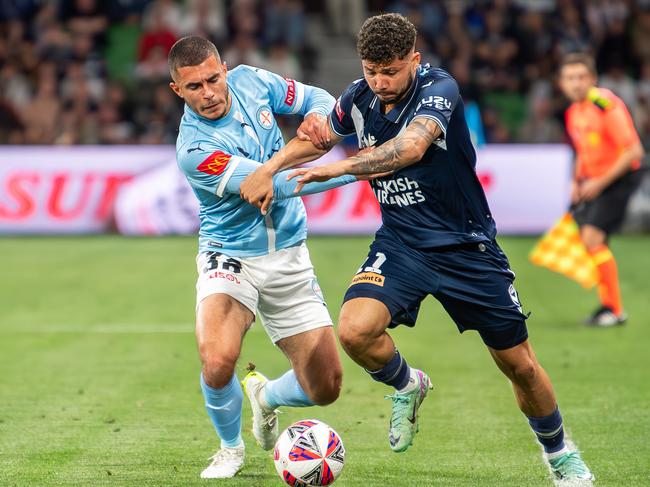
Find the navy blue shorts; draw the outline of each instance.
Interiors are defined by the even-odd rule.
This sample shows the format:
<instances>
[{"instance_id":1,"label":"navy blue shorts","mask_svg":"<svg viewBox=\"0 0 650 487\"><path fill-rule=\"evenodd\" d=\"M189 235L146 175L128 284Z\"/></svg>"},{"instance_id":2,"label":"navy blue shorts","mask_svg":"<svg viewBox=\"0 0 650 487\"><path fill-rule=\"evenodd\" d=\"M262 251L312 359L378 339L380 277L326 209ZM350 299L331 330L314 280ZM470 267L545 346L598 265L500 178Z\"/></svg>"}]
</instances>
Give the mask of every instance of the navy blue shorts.
<instances>
[{"instance_id":1,"label":"navy blue shorts","mask_svg":"<svg viewBox=\"0 0 650 487\"><path fill-rule=\"evenodd\" d=\"M500 350L511 348L525 341L528 336L524 315L513 283L515 276L509 267L508 259L495 241L457 245L448 248L424 251L411 248L393 238L381 236L372 243L367 259L354 277L343 302L356 298L363 297L377 299L386 305L392 317L391 328L400 325L414 326L422 300L428 295L432 295L440 302L456 324L461 333L469 329L477 330L487 346Z\"/></svg>"}]
</instances>

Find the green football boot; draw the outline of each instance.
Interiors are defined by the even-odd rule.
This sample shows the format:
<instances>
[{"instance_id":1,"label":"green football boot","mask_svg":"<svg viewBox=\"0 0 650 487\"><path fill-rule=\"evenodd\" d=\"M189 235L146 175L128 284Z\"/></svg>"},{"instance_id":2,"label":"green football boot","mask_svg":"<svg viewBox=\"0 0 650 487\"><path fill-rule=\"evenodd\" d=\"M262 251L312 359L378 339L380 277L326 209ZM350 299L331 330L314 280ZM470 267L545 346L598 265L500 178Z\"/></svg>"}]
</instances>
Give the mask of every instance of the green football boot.
<instances>
[{"instance_id":1,"label":"green football boot","mask_svg":"<svg viewBox=\"0 0 650 487\"><path fill-rule=\"evenodd\" d=\"M556 458L548 459L551 470L556 478L571 485L591 485L591 481L594 481L594 476L582 459L578 451L574 450L566 453Z\"/></svg>"},{"instance_id":2,"label":"green football boot","mask_svg":"<svg viewBox=\"0 0 650 487\"><path fill-rule=\"evenodd\" d=\"M404 452L412 445L415 434L418 432L418 410L432 386L430 379L424 372L417 370L416 374L419 382L419 386L408 392L402 393L396 392L391 395L387 395L386 399L392 399L392 413L389 428L389 442L391 449L395 452Z\"/></svg>"}]
</instances>

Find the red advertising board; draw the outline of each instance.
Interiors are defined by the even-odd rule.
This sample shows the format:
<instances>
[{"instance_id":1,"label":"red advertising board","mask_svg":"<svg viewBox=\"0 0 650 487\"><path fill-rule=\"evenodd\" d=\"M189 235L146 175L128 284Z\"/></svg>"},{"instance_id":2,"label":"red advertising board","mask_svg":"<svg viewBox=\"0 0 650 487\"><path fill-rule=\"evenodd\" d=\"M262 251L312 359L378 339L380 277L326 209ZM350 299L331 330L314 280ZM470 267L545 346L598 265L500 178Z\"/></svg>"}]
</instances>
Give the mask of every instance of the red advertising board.
<instances>
[{"instance_id":1,"label":"red advertising board","mask_svg":"<svg viewBox=\"0 0 650 487\"><path fill-rule=\"evenodd\" d=\"M121 233L133 235L148 235L177 233L192 234L198 229L198 203L175 162L175 152L173 146L111 146L107 147L12 147L0 149L0 233L28 234L32 233L98 233L112 230L113 222ZM568 201L571 160L571 151L563 145L500 145L483 147L478 154L477 174L483 185L500 233L505 234L541 233L565 211ZM381 225L381 215L374 195L368 182L357 182L328 192L304 197L310 234L371 234ZM342 150L335 148L322 162L346 157Z\"/></svg>"}]
</instances>

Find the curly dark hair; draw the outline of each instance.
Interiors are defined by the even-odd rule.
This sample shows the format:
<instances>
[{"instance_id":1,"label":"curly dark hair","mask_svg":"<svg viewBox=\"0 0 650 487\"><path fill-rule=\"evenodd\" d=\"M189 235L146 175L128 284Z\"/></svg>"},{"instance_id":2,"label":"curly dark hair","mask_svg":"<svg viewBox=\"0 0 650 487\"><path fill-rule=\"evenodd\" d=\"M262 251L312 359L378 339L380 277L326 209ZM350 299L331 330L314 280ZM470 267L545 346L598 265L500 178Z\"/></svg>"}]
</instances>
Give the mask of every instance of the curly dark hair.
<instances>
[{"instance_id":1,"label":"curly dark hair","mask_svg":"<svg viewBox=\"0 0 650 487\"><path fill-rule=\"evenodd\" d=\"M417 32L415 26L405 17L396 13L387 13L368 18L362 26L358 36L357 45L357 50L361 58L372 63L381 65L391 63L395 58L402 59L414 48Z\"/></svg>"},{"instance_id":2,"label":"curly dark hair","mask_svg":"<svg viewBox=\"0 0 650 487\"><path fill-rule=\"evenodd\" d=\"M180 39L172 46L168 56L168 65L173 79L177 73L178 68L182 67L199 65L213 54L219 62L220 58L218 51L214 44L209 40L199 36L188 36Z\"/></svg>"}]
</instances>

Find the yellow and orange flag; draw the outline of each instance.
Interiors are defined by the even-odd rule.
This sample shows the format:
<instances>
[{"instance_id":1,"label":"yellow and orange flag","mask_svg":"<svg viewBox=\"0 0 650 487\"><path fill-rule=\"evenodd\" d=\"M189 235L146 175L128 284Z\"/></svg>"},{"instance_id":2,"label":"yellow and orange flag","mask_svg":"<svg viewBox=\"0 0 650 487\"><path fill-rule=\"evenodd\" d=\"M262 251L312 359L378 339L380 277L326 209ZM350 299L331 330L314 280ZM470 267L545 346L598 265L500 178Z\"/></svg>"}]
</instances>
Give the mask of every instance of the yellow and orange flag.
<instances>
[{"instance_id":1,"label":"yellow and orange flag","mask_svg":"<svg viewBox=\"0 0 650 487\"><path fill-rule=\"evenodd\" d=\"M599 278L598 271L586 249L580 237L578 226L571 214L567 213L543 236L529 254L529 259L533 263L550 269L574 280L587 289L597 285Z\"/></svg>"}]
</instances>

